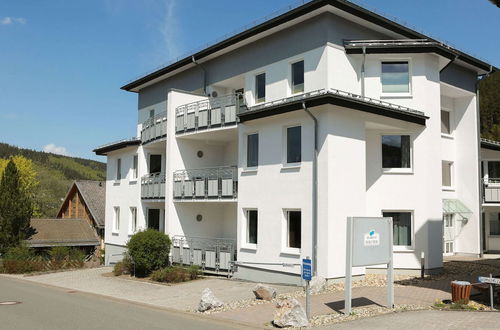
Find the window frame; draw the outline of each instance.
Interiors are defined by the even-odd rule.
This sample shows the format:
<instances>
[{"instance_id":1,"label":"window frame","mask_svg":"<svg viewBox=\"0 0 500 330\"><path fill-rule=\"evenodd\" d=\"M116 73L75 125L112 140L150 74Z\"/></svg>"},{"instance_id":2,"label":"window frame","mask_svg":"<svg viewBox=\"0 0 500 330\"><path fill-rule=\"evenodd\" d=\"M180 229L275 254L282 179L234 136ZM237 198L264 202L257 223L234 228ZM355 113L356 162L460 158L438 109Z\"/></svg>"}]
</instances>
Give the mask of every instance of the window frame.
<instances>
[{"instance_id":1,"label":"window frame","mask_svg":"<svg viewBox=\"0 0 500 330\"><path fill-rule=\"evenodd\" d=\"M303 125L299 123L295 123L297 124L291 124L283 127L283 154L282 159L283 167L291 168L292 167L300 167L302 163L303 158L303 154L302 150L303 146ZM288 149L289 151L288 142L288 129L292 128L296 128L294 127L300 127L300 148L299 146L300 154L300 161L296 162L288 162Z\"/></svg>"},{"instance_id":2,"label":"window frame","mask_svg":"<svg viewBox=\"0 0 500 330\"><path fill-rule=\"evenodd\" d=\"M496 238L500 237L500 212L487 212L489 213L488 218L488 237L491 237ZM498 222L499 230L499 232L497 233L493 233L492 230L492 225L491 227L492 222ZM496 219L494 220L492 220L492 215L496 215Z\"/></svg>"},{"instance_id":3,"label":"window frame","mask_svg":"<svg viewBox=\"0 0 500 330\"><path fill-rule=\"evenodd\" d=\"M132 158L132 162L130 178L130 182L134 182L138 180L138 154L134 154Z\"/></svg>"},{"instance_id":4,"label":"window frame","mask_svg":"<svg viewBox=\"0 0 500 330\"><path fill-rule=\"evenodd\" d=\"M267 86L267 75L265 71L264 71L254 74L254 103L257 104L261 104L266 102ZM264 95L262 98L258 98L258 87L257 85L258 81L257 77L263 75L264 75Z\"/></svg>"},{"instance_id":5,"label":"window frame","mask_svg":"<svg viewBox=\"0 0 500 330\"><path fill-rule=\"evenodd\" d=\"M132 206L130 207L129 208L130 219L129 230L129 236L135 234L137 231L137 208L136 206Z\"/></svg>"},{"instance_id":6,"label":"window frame","mask_svg":"<svg viewBox=\"0 0 500 330\"><path fill-rule=\"evenodd\" d=\"M411 58L403 58L397 57L399 58L384 58L380 59L379 65L380 71L380 92L381 98L411 98L412 96L413 83L412 82L412 75L413 67ZM392 62L408 62L408 74L409 78L408 83L408 92L384 92L383 89L384 84L383 83L383 70L382 68L384 63L389 63Z\"/></svg>"},{"instance_id":7,"label":"window frame","mask_svg":"<svg viewBox=\"0 0 500 330\"><path fill-rule=\"evenodd\" d=\"M447 112L449 117L449 129L450 133L445 133L441 131L441 136L444 138L448 138L452 139L454 138L454 134L455 128L453 117L454 112L453 109L450 109L442 106L441 108L440 117L440 124L442 120L441 112Z\"/></svg>"},{"instance_id":8,"label":"window frame","mask_svg":"<svg viewBox=\"0 0 500 330\"><path fill-rule=\"evenodd\" d=\"M113 214L112 233L114 234L118 234L120 230L120 207L118 206L114 206L113 209Z\"/></svg>"},{"instance_id":9,"label":"window frame","mask_svg":"<svg viewBox=\"0 0 500 330\"><path fill-rule=\"evenodd\" d=\"M446 160L442 160L442 173L443 171L443 165L446 163L450 165L450 170L449 168L450 176L450 185L448 186L443 185L443 182L444 178L442 178L442 190L445 191L452 191L456 190L454 189L455 179L454 181L455 171L454 162L452 161Z\"/></svg>"},{"instance_id":10,"label":"window frame","mask_svg":"<svg viewBox=\"0 0 500 330\"><path fill-rule=\"evenodd\" d=\"M260 147L260 136L259 131L254 131L250 132L245 133L245 149L244 170L249 171L255 171L257 170L259 165ZM249 137L253 135L257 135L257 164L254 166L249 166L249 157L248 159L249 153Z\"/></svg>"},{"instance_id":11,"label":"window frame","mask_svg":"<svg viewBox=\"0 0 500 330\"><path fill-rule=\"evenodd\" d=\"M303 220L302 213L303 215L302 209L296 208L285 208L283 210L282 233L282 253L292 255L301 255L301 249L303 245L303 229L302 231ZM290 225L289 218L290 212L299 212L301 217L300 222L300 248L294 247L289 247L289 231Z\"/></svg>"},{"instance_id":12,"label":"window frame","mask_svg":"<svg viewBox=\"0 0 500 330\"><path fill-rule=\"evenodd\" d=\"M290 62L290 67L289 74L290 74L288 82L289 82L289 95L297 95L301 94L305 92L305 62L304 58L300 58L298 59L294 59L294 60ZM302 62L303 64L303 77L302 90L300 91L295 92L294 89L294 76L293 67L295 64L299 63Z\"/></svg>"},{"instance_id":13,"label":"window frame","mask_svg":"<svg viewBox=\"0 0 500 330\"><path fill-rule=\"evenodd\" d=\"M123 179L122 172L122 158L117 158L115 164L116 168L115 169L115 182L119 182Z\"/></svg>"},{"instance_id":14,"label":"window frame","mask_svg":"<svg viewBox=\"0 0 500 330\"><path fill-rule=\"evenodd\" d=\"M243 248L248 249L256 250L258 246L259 238L259 233L258 235L259 227L259 213L257 208L247 208L243 209L244 213L245 225L243 229L244 229L243 241L242 244ZM254 243L250 242L249 238L250 232L250 212L256 212L257 216L256 231L257 229L256 236L256 243Z\"/></svg>"},{"instance_id":15,"label":"window frame","mask_svg":"<svg viewBox=\"0 0 500 330\"><path fill-rule=\"evenodd\" d=\"M410 219L411 231L410 235L411 245L394 245L393 243L393 249L395 252L402 251L414 251L415 249L415 214L414 210L406 209L383 209L381 212L382 216L384 216L384 213L410 213Z\"/></svg>"},{"instance_id":16,"label":"window frame","mask_svg":"<svg viewBox=\"0 0 500 330\"><path fill-rule=\"evenodd\" d=\"M413 144L414 142L412 133L404 132L385 132L380 134L380 141L379 139L380 144L381 166L383 174L413 174L414 170L413 157ZM383 167L383 136L409 136L409 160L410 168L387 168Z\"/></svg>"}]
</instances>

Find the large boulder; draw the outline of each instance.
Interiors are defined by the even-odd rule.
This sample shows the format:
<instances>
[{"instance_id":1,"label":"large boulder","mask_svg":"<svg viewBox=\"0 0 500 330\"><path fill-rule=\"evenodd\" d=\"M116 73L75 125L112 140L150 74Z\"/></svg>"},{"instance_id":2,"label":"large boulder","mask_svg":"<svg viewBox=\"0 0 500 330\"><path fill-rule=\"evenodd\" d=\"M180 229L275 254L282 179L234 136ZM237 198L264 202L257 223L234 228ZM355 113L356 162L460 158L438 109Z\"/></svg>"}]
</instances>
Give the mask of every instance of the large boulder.
<instances>
[{"instance_id":1,"label":"large boulder","mask_svg":"<svg viewBox=\"0 0 500 330\"><path fill-rule=\"evenodd\" d=\"M262 284L257 284L253 290L253 292L256 298L259 299L270 301L276 297L276 290L273 288L269 286Z\"/></svg>"},{"instance_id":2,"label":"large boulder","mask_svg":"<svg viewBox=\"0 0 500 330\"><path fill-rule=\"evenodd\" d=\"M278 327L284 328L285 327L307 327L309 324L306 314L303 308L300 304L296 299L286 299L277 302L273 320L273 324Z\"/></svg>"},{"instance_id":3,"label":"large boulder","mask_svg":"<svg viewBox=\"0 0 500 330\"><path fill-rule=\"evenodd\" d=\"M222 307L224 304L219 299L215 297L213 293L209 288L205 288L202 292L202 294L201 299L199 303L198 310L200 312L204 312L215 308Z\"/></svg>"},{"instance_id":4,"label":"large boulder","mask_svg":"<svg viewBox=\"0 0 500 330\"><path fill-rule=\"evenodd\" d=\"M313 294L317 294L324 290L325 287L327 283L325 279L325 278L318 276L314 276L310 282L310 293Z\"/></svg>"}]
</instances>

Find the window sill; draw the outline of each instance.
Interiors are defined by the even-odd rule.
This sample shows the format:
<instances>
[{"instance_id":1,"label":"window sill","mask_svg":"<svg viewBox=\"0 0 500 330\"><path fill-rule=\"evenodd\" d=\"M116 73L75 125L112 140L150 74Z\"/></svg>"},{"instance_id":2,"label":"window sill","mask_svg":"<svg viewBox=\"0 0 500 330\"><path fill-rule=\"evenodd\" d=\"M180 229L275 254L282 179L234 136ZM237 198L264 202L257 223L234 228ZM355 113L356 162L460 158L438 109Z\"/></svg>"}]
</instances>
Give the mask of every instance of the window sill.
<instances>
[{"instance_id":1,"label":"window sill","mask_svg":"<svg viewBox=\"0 0 500 330\"><path fill-rule=\"evenodd\" d=\"M456 188L452 187L443 186L442 189L442 191L448 191L452 192L456 190L454 189Z\"/></svg>"},{"instance_id":2,"label":"window sill","mask_svg":"<svg viewBox=\"0 0 500 330\"><path fill-rule=\"evenodd\" d=\"M413 97L411 93L382 93L380 96L381 99L388 98L411 98Z\"/></svg>"},{"instance_id":3,"label":"window sill","mask_svg":"<svg viewBox=\"0 0 500 330\"><path fill-rule=\"evenodd\" d=\"M129 180L129 184L136 184L138 180L136 177L135 179L133 179Z\"/></svg>"},{"instance_id":4,"label":"window sill","mask_svg":"<svg viewBox=\"0 0 500 330\"><path fill-rule=\"evenodd\" d=\"M244 168L242 169L242 173L257 173L258 169L258 167L247 167L249 168Z\"/></svg>"},{"instance_id":5,"label":"window sill","mask_svg":"<svg viewBox=\"0 0 500 330\"><path fill-rule=\"evenodd\" d=\"M112 231L112 235L114 236L118 236L119 234L120 233L116 231Z\"/></svg>"},{"instance_id":6,"label":"window sill","mask_svg":"<svg viewBox=\"0 0 500 330\"><path fill-rule=\"evenodd\" d=\"M393 246L393 252L396 253L414 253L415 251L412 247L398 246Z\"/></svg>"},{"instance_id":7,"label":"window sill","mask_svg":"<svg viewBox=\"0 0 500 330\"><path fill-rule=\"evenodd\" d=\"M441 133L441 137L445 139L447 139L454 140L454 136L450 134L445 133Z\"/></svg>"},{"instance_id":8,"label":"window sill","mask_svg":"<svg viewBox=\"0 0 500 330\"><path fill-rule=\"evenodd\" d=\"M114 185L120 185L121 181L122 180L114 180Z\"/></svg>"},{"instance_id":9,"label":"window sill","mask_svg":"<svg viewBox=\"0 0 500 330\"><path fill-rule=\"evenodd\" d=\"M488 237L491 238L500 238L500 234L489 234Z\"/></svg>"},{"instance_id":10,"label":"window sill","mask_svg":"<svg viewBox=\"0 0 500 330\"><path fill-rule=\"evenodd\" d=\"M299 248L283 248L281 252L281 254L283 254L293 256L300 256L301 254L301 249Z\"/></svg>"},{"instance_id":11,"label":"window sill","mask_svg":"<svg viewBox=\"0 0 500 330\"><path fill-rule=\"evenodd\" d=\"M296 162L298 163L283 163L282 165L282 169L296 169L300 168L302 163L300 162Z\"/></svg>"},{"instance_id":12,"label":"window sill","mask_svg":"<svg viewBox=\"0 0 500 330\"><path fill-rule=\"evenodd\" d=\"M253 251L253 252L257 251L257 244L244 243L246 244L242 245L241 249L249 251Z\"/></svg>"},{"instance_id":13,"label":"window sill","mask_svg":"<svg viewBox=\"0 0 500 330\"><path fill-rule=\"evenodd\" d=\"M382 170L383 174L413 174L413 169L411 168L383 168Z\"/></svg>"}]
</instances>

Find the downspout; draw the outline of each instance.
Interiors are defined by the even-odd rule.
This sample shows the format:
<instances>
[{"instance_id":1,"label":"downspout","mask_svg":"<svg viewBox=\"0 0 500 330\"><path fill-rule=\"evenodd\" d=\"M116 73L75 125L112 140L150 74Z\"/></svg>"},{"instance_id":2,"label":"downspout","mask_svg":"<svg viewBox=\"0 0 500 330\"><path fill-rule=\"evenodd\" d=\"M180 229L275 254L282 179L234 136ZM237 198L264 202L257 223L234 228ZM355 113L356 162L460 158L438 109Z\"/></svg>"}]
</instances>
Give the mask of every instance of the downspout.
<instances>
[{"instance_id":1,"label":"downspout","mask_svg":"<svg viewBox=\"0 0 500 330\"><path fill-rule=\"evenodd\" d=\"M192 62L197 66L201 68L203 72L203 89L205 96L207 93L207 74L205 68L195 60L194 56L195 55L191 56Z\"/></svg>"},{"instance_id":2,"label":"downspout","mask_svg":"<svg viewBox=\"0 0 500 330\"><path fill-rule=\"evenodd\" d=\"M483 250L484 242L485 238L483 234L483 206L482 208L483 200L483 189L484 181L481 176L482 159L481 154L481 140L480 103L480 94L479 96L480 88L480 83L483 79L491 74L493 70L492 66L490 66L490 70L488 73L478 76L476 83L476 91L477 127L477 133L478 137L477 141L478 145L478 178L480 178L479 191L479 227L480 245L479 250L481 259L483 256Z\"/></svg>"},{"instance_id":3,"label":"downspout","mask_svg":"<svg viewBox=\"0 0 500 330\"><path fill-rule=\"evenodd\" d=\"M318 176L317 172L318 162L318 121L316 117L312 114L306 106L305 101L302 101L302 107L305 112L309 115L314 122L314 149L312 178L313 182L312 197L312 238L312 265L313 275L317 277L317 242L318 224L317 226L318 218L318 192L317 194L318 186Z\"/></svg>"},{"instance_id":4,"label":"downspout","mask_svg":"<svg viewBox=\"0 0 500 330\"><path fill-rule=\"evenodd\" d=\"M365 69L366 51L366 46L363 46L362 49L363 55L362 59L361 72L361 96L365 97Z\"/></svg>"}]
</instances>

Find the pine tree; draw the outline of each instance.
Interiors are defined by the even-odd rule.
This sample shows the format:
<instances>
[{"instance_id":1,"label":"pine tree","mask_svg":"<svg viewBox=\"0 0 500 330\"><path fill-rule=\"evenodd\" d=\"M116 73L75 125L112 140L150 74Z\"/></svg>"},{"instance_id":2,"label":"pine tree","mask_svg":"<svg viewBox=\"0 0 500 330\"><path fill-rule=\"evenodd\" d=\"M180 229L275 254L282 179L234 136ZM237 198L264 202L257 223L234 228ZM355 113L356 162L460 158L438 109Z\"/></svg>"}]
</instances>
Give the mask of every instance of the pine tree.
<instances>
[{"instance_id":1,"label":"pine tree","mask_svg":"<svg viewBox=\"0 0 500 330\"><path fill-rule=\"evenodd\" d=\"M8 248L18 246L24 240L28 238L34 233L33 229L30 225L30 221L33 211L32 202L29 196L21 189L20 176L15 164L11 159L2 175L0 182L0 253L4 253Z\"/></svg>"}]
</instances>

